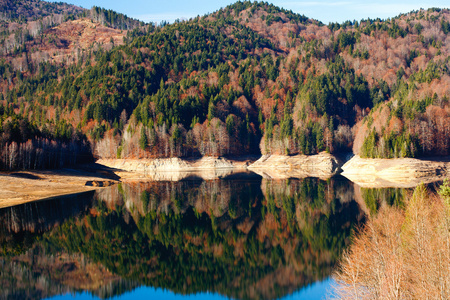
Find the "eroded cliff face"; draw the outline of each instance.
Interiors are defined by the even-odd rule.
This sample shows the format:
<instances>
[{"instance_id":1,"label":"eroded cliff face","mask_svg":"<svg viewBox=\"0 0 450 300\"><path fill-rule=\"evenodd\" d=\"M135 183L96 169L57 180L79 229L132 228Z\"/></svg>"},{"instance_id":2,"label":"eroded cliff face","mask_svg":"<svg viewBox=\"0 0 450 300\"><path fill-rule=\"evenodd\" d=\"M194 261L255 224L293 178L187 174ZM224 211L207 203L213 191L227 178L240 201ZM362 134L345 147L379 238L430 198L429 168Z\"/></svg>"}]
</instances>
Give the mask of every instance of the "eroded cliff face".
<instances>
[{"instance_id":1,"label":"eroded cliff face","mask_svg":"<svg viewBox=\"0 0 450 300\"><path fill-rule=\"evenodd\" d=\"M223 177L231 174L235 172L241 172L245 170L250 170L264 177L280 179L316 177L324 179L330 178L340 172L342 163L337 157L325 152L315 155L297 155L293 156L277 155L264 155L257 159L254 157L245 157L239 160L220 157L204 157L197 159L165 158L161 159L102 159L96 162L104 166L115 169L116 174L124 179L135 178L133 179L144 178L157 181L168 180L173 181L182 179L191 176L197 176L207 180Z\"/></svg>"},{"instance_id":2,"label":"eroded cliff face","mask_svg":"<svg viewBox=\"0 0 450 300\"><path fill-rule=\"evenodd\" d=\"M115 169L125 178L133 176L124 172L130 172L136 175L145 175L150 179L159 180L159 176L165 176L161 172L167 173L186 172L194 172L200 175L205 174L206 179L208 178L213 170L218 171L227 172L233 169L238 170L244 170L252 161L252 159L234 160L221 157L205 157L207 156L199 158L183 159L178 157L153 159L101 159L97 161L98 164Z\"/></svg>"},{"instance_id":3,"label":"eroded cliff face","mask_svg":"<svg viewBox=\"0 0 450 300\"><path fill-rule=\"evenodd\" d=\"M438 159L418 159L408 158L386 159L366 159L358 156L355 156L342 166L342 175L348 178L352 181L363 187L381 188L386 187L396 187L409 188L414 187L421 183L428 183L440 181L447 177L450 169L450 163L448 157L441 157Z\"/></svg>"},{"instance_id":4,"label":"eroded cliff face","mask_svg":"<svg viewBox=\"0 0 450 300\"><path fill-rule=\"evenodd\" d=\"M248 168L264 177L269 178L282 179L316 177L326 179L336 175L340 170L341 162L334 156L325 152L319 154L310 156L304 155L288 156L278 155L264 155L254 163L248 166Z\"/></svg>"}]
</instances>

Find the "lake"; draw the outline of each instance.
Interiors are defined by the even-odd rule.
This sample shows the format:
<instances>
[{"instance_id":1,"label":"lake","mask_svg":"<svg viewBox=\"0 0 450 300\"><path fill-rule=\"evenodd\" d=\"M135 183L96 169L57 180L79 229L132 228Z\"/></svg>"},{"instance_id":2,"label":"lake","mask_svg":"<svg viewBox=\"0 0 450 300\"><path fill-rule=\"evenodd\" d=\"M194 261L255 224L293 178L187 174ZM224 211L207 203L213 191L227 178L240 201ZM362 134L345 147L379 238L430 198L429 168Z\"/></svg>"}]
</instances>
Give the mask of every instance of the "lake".
<instances>
[{"instance_id":1,"label":"lake","mask_svg":"<svg viewBox=\"0 0 450 300\"><path fill-rule=\"evenodd\" d=\"M331 276L342 253L350 244L355 230L365 222L368 214L375 213L381 205L400 204L408 191L401 189L362 189L340 176L325 180L314 178L278 180L265 179L253 173L239 173L208 181L194 176L175 182L165 181L127 182L93 192L25 204L0 210L0 277L1 287L0 298L41 299L93 299L101 298L128 299L146 297L177 299L185 298L212 299L324 299L333 283Z\"/></svg>"}]
</instances>

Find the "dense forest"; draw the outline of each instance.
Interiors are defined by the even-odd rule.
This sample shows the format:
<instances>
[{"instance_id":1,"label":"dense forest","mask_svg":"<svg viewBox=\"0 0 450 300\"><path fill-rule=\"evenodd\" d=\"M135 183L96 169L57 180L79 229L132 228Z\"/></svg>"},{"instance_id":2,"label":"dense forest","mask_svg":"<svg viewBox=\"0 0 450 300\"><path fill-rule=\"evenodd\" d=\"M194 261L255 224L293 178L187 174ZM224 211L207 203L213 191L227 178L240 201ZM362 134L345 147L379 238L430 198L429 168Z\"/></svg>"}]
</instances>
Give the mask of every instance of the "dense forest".
<instances>
[{"instance_id":1,"label":"dense forest","mask_svg":"<svg viewBox=\"0 0 450 300\"><path fill-rule=\"evenodd\" d=\"M21 116L14 113L12 106L5 108L0 104L0 169L12 170L17 169L32 169L55 168L82 163L93 162L93 158L90 145L85 135L78 130L74 128L64 120L61 120L57 123L48 123L40 128Z\"/></svg>"},{"instance_id":2,"label":"dense forest","mask_svg":"<svg viewBox=\"0 0 450 300\"><path fill-rule=\"evenodd\" d=\"M58 23L48 21L48 14L25 19L4 18L2 41L3 54L0 63L0 100L5 110L42 132L60 126L79 137L67 136L67 140L89 142L94 157L113 158L189 157L258 154L314 154L323 151L335 153L352 151L364 157L415 157L433 155L448 155L450 138L449 77L450 52L447 47L450 28L450 11L445 9L418 10L389 19L367 19L351 22L325 24L264 2L243 1L228 6L208 15L170 24L144 24L117 13L96 7L81 11L65 8ZM32 32L28 30L40 22L48 24ZM89 29L91 40L79 39ZM3 133L8 145L1 148L11 147L11 140ZM4 117L2 126L12 121ZM30 1L40 6L43 1ZM15 167L28 166L21 162Z\"/></svg>"}]
</instances>

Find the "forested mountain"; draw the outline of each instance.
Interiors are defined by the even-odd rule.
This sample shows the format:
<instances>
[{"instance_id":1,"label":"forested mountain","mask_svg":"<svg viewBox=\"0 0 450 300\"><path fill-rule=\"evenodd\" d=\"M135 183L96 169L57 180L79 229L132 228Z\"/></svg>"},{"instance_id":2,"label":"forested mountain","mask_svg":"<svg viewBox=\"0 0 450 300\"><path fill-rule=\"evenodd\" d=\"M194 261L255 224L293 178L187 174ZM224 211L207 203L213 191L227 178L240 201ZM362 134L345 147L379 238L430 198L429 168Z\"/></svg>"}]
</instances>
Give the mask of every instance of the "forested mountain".
<instances>
[{"instance_id":1,"label":"forested mountain","mask_svg":"<svg viewBox=\"0 0 450 300\"><path fill-rule=\"evenodd\" d=\"M88 138L96 157L142 158L183 156L265 154L313 154L325 150L331 152L352 151L365 157L410 157L449 154L449 51L450 11L443 9L418 10L386 20L372 19L328 25L266 3L245 1L239 2L208 15L185 21L159 25L134 23L122 15L98 8L66 15L62 23L42 31L39 37L19 38L15 47L2 46L3 58L0 64L0 99L7 114L1 118L2 148L14 142L4 131L12 113L41 130L46 127L54 128L62 122ZM92 39L79 38L80 34Z\"/></svg>"},{"instance_id":2,"label":"forested mountain","mask_svg":"<svg viewBox=\"0 0 450 300\"><path fill-rule=\"evenodd\" d=\"M79 7L61 2L57 3L53 3L36 0L24 0L20 1L14 0L0 0L0 12L1 20L6 21L21 23L38 20L45 17L52 15L68 14L75 15L82 13L85 10Z\"/></svg>"},{"instance_id":3,"label":"forested mountain","mask_svg":"<svg viewBox=\"0 0 450 300\"><path fill-rule=\"evenodd\" d=\"M36 0L25 1L0 1L0 8L0 91L0 132L1 148L0 169L30 168L53 168L93 160L92 145L88 140L85 133L73 126L70 121L63 118L54 119L50 118L38 123L37 116L26 115L21 108L38 106L33 102L34 97L40 94L41 83L45 85L49 78L58 78L57 70L75 64L81 60L89 60L93 54L101 49L110 49L127 41L127 29L132 30L134 35L150 30L154 27L121 14L95 6L88 10L64 3L52 3ZM6 95L12 95L13 90L30 84L34 86L24 101L10 103ZM41 82L35 80L37 74L45 74ZM44 105L39 108L47 111L50 107Z\"/></svg>"}]
</instances>

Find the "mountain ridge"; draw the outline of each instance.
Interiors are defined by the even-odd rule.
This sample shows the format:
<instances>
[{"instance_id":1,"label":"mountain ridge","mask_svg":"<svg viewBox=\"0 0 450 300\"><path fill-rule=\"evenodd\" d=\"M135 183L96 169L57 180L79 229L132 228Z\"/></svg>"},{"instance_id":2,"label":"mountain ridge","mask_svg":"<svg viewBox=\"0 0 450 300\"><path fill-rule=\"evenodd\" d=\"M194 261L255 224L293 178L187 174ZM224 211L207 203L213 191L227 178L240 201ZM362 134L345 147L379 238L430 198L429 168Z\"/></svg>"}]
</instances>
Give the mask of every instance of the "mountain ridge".
<instances>
[{"instance_id":1,"label":"mountain ridge","mask_svg":"<svg viewBox=\"0 0 450 300\"><path fill-rule=\"evenodd\" d=\"M448 42L450 11L443 9L418 10L386 20L368 19L358 22L330 23L327 27L322 23L263 2L243 1L223 8L211 14L172 24L142 24L131 30L121 32L108 27L108 22L91 20L94 32L104 31L117 36L95 37L76 55L63 54L60 61L52 59L38 63L29 52L42 53L23 42L20 58L32 67L21 70L7 62L3 62L2 98L3 110L2 124L23 118L37 127L54 133L58 124L71 132L79 132L91 144L92 152L98 158L134 158L212 156L258 154L313 154L326 150L332 153L351 151L364 157L412 157L432 155L447 155L449 116L448 99L450 78L448 65L450 53L445 46ZM25 142L29 137L5 133L2 128L2 140L8 145ZM68 26L83 19L65 21L61 26Z\"/></svg>"}]
</instances>

